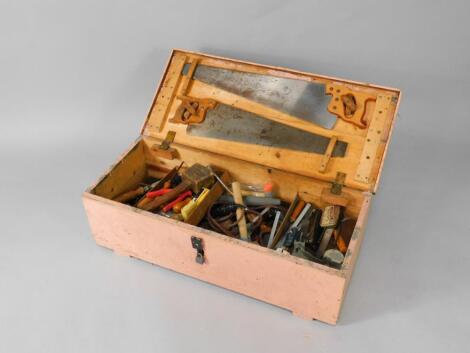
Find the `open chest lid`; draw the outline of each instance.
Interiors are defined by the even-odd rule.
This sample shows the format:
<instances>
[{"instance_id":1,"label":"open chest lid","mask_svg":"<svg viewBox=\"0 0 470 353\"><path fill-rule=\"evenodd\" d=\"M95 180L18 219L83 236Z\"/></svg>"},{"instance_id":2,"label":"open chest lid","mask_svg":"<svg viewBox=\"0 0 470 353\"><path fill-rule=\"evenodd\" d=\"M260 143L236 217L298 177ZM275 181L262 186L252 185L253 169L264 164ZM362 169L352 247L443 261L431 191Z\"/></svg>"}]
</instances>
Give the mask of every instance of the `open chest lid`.
<instances>
[{"instance_id":1,"label":"open chest lid","mask_svg":"<svg viewBox=\"0 0 470 353\"><path fill-rule=\"evenodd\" d=\"M152 106L142 130L144 136L191 147L256 163L271 168L279 169L330 182L341 181L345 186L360 190L375 192L377 187L399 102L400 90L307 73L288 69L251 63L181 50L173 50Z\"/></svg>"}]
</instances>

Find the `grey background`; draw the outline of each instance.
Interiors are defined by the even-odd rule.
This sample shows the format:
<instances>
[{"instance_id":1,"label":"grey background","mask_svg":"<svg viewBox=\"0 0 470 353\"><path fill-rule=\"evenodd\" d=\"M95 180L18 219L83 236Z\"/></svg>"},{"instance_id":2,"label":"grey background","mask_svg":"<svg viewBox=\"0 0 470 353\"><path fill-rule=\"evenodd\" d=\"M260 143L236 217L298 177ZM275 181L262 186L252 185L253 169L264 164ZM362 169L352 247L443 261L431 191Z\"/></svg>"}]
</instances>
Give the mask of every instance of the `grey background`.
<instances>
[{"instance_id":1,"label":"grey background","mask_svg":"<svg viewBox=\"0 0 470 353\"><path fill-rule=\"evenodd\" d=\"M398 352L470 352L469 317L470 312L468 199L469 143L470 34L468 1L122 1L4 1L0 1L0 220L0 352L334 352ZM374 200L365 239L338 327L302 320L281 309L137 260L120 257L93 243L79 194L103 172L138 135L172 46L402 88L403 100L378 193Z\"/></svg>"}]
</instances>

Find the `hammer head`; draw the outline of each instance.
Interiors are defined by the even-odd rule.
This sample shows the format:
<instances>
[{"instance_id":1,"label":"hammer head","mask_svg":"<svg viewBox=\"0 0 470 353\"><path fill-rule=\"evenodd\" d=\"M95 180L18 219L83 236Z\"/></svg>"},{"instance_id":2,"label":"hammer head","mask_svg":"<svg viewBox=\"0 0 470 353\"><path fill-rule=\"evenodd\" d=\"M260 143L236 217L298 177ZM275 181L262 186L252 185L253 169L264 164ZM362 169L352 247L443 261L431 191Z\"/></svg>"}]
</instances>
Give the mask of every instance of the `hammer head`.
<instances>
[{"instance_id":1,"label":"hammer head","mask_svg":"<svg viewBox=\"0 0 470 353\"><path fill-rule=\"evenodd\" d=\"M187 183L191 183L191 188L196 194L200 192L204 187L209 188L214 184L214 178L212 173L210 169L198 163L196 163L190 167L184 172L182 174L182 180Z\"/></svg>"}]
</instances>

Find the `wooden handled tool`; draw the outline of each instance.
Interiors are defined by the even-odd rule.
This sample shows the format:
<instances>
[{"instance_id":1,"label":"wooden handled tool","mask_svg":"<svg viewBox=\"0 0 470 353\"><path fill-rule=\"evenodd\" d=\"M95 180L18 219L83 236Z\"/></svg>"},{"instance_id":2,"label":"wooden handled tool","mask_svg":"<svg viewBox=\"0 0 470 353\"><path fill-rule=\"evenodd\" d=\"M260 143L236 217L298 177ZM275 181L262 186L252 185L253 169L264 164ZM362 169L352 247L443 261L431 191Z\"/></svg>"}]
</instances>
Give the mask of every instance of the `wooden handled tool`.
<instances>
[{"instance_id":1,"label":"wooden handled tool","mask_svg":"<svg viewBox=\"0 0 470 353\"><path fill-rule=\"evenodd\" d=\"M179 185L174 188L169 192L161 196L157 197L143 205L142 209L149 211L152 210L156 209L166 203L171 201L187 190L191 187L191 183L188 181L182 181Z\"/></svg>"},{"instance_id":2,"label":"wooden handled tool","mask_svg":"<svg viewBox=\"0 0 470 353\"><path fill-rule=\"evenodd\" d=\"M145 195L153 190L158 189L164 184L170 181L180 168L182 166L183 162L177 167L173 168L166 176L159 180L149 185L136 188L136 189L125 192L115 197L113 200L119 202L125 203L139 196ZM137 208L140 204L145 197L137 202Z\"/></svg>"},{"instance_id":3,"label":"wooden handled tool","mask_svg":"<svg viewBox=\"0 0 470 353\"><path fill-rule=\"evenodd\" d=\"M166 184L171 181L171 180L178 172L184 163L185 162L181 162L179 166L177 167L172 168L169 172L158 181L156 183L152 184L150 188L145 193L160 189L161 188ZM151 199L144 196L136 203L136 207L139 208L143 209L144 206L151 201Z\"/></svg>"},{"instance_id":4,"label":"wooden handled tool","mask_svg":"<svg viewBox=\"0 0 470 353\"><path fill-rule=\"evenodd\" d=\"M181 213L182 208L186 205L191 201L191 198L189 197L175 204L172 209L174 213L178 213L177 214Z\"/></svg>"},{"instance_id":5,"label":"wooden handled tool","mask_svg":"<svg viewBox=\"0 0 470 353\"><path fill-rule=\"evenodd\" d=\"M147 191L145 190L148 190L148 187L141 186L136 189L132 190L126 192L121 194L114 198L114 201L125 203L139 196L140 196L144 195Z\"/></svg>"},{"instance_id":6,"label":"wooden handled tool","mask_svg":"<svg viewBox=\"0 0 470 353\"><path fill-rule=\"evenodd\" d=\"M163 207L163 212L167 212L171 209L177 204L192 195L192 192L188 190L179 195L177 198Z\"/></svg>"},{"instance_id":7,"label":"wooden handled tool","mask_svg":"<svg viewBox=\"0 0 470 353\"><path fill-rule=\"evenodd\" d=\"M238 221L238 226L241 239L247 241L249 240L247 227L244 209L240 208L237 208L236 213ZM233 182L232 185L233 196L235 203L239 205L243 205L243 200L241 192L241 187L239 182Z\"/></svg>"},{"instance_id":8,"label":"wooden handled tool","mask_svg":"<svg viewBox=\"0 0 470 353\"><path fill-rule=\"evenodd\" d=\"M185 171L182 175L182 182L171 191L159 197L157 197L144 205L142 209L150 211L158 208L164 204L175 199L179 195L189 189L192 189L193 192L197 194L201 191L203 187L211 187L214 181L214 178L211 172L208 168L196 163Z\"/></svg>"},{"instance_id":9,"label":"wooden handled tool","mask_svg":"<svg viewBox=\"0 0 470 353\"><path fill-rule=\"evenodd\" d=\"M286 230L290 223L289 221L292 214L300 199L298 193L297 193L281 223L276 232L272 241L268 247L268 248L273 249L274 249Z\"/></svg>"},{"instance_id":10,"label":"wooden handled tool","mask_svg":"<svg viewBox=\"0 0 470 353\"><path fill-rule=\"evenodd\" d=\"M293 223L299 216L301 212L306 204L304 200L300 199L297 204L297 205L292 213L290 217L290 222Z\"/></svg>"}]
</instances>

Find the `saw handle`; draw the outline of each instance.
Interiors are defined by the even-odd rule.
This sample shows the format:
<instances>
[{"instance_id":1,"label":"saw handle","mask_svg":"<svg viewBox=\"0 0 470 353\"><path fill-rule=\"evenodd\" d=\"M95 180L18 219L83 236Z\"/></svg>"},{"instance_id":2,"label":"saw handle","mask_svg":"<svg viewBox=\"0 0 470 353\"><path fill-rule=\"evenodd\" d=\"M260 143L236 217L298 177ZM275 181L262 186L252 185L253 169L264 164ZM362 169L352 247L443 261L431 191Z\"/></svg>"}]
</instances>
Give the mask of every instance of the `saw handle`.
<instances>
[{"instance_id":1,"label":"saw handle","mask_svg":"<svg viewBox=\"0 0 470 353\"><path fill-rule=\"evenodd\" d=\"M339 118L364 130L367 126L367 123L364 119L367 101L376 101L376 96L372 94L352 90L342 85L332 83L326 85L326 94L333 96L328 105L328 111Z\"/></svg>"},{"instance_id":2,"label":"saw handle","mask_svg":"<svg viewBox=\"0 0 470 353\"><path fill-rule=\"evenodd\" d=\"M191 97L183 95L176 96L181 102L176 111L173 118L169 121L173 123L190 124L198 124L204 121L207 110L215 108L217 103L214 99L204 99Z\"/></svg>"}]
</instances>

